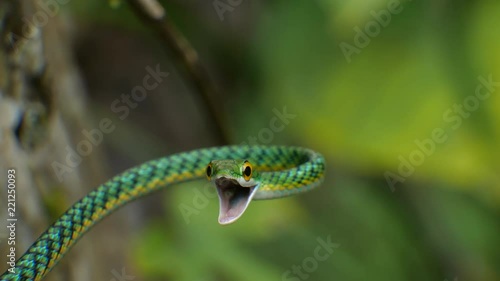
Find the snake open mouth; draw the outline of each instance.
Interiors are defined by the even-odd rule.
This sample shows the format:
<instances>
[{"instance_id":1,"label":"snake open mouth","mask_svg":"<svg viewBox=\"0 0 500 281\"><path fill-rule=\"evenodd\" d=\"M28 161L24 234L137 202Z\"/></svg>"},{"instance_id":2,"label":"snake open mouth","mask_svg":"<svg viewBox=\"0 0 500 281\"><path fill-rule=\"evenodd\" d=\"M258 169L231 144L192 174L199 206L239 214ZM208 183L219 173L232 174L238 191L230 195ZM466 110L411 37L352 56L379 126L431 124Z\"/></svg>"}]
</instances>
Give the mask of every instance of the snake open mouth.
<instances>
[{"instance_id":1,"label":"snake open mouth","mask_svg":"<svg viewBox=\"0 0 500 281\"><path fill-rule=\"evenodd\" d=\"M256 190L256 186L248 187L241 186L236 180L223 177L222 178L216 179L215 182L219 198L220 205L219 218L219 224L229 224L237 220L244 212L248 206L254 195Z\"/></svg>"}]
</instances>

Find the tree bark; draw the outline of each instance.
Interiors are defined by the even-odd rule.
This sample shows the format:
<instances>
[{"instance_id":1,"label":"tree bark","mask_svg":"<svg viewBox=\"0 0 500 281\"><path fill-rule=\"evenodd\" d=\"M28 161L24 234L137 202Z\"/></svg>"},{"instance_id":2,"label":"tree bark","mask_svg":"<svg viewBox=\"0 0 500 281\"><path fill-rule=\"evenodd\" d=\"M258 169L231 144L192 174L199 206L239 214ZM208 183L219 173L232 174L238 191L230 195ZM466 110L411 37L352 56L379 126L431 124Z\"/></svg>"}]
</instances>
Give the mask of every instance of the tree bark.
<instances>
[{"instance_id":1,"label":"tree bark","mask_svg":"<svg viewBox=\"0 0 500 281\"><path fill-rule=\"evenodd\" d=\"M45 1L29 0L0 1L1 37L0 62L0 178L2 186L7 186L7 169L16 169L16 255L18 259L45 229L74 202L83 196L91 188L104 181L101 158L98 147L92 147L92 152L87 156L81 156L80 161L68 151L76 149L79 142L83 140L82 129L88 128L87 124L85 92L80 74L73 59L71 44L71 19L65 15L63 7L53 7L52 10L42 9ZM110 269L99 269L100 262L107 259L106 254L92 255L93 251L103 244L95 237L85 238L77 252L73 251L68 254L70 261L63 260L56 270L49 274L47 280L90 280L97 276L109 276ZM0 231L0 256L3 261L7 254L7 229L3 225ZM7 189L2 187L0 192L2 225L7 221ZM2 261L0 268L3 273L6 264Z\"/></svg>"}]
</instances>

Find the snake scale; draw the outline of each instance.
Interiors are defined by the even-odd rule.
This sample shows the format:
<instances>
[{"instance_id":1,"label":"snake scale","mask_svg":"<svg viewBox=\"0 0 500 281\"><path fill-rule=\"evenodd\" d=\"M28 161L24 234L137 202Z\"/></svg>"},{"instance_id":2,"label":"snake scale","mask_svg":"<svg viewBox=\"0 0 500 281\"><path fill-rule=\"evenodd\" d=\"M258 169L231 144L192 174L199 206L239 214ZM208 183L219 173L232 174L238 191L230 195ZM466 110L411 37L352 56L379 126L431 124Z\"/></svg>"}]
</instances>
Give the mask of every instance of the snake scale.
<instances>
[{"instance_id":1,"label":"snake scale","mask_svg":"<svg viewBox=\"0 0 500 281\"><path fill-rule=\"evenodd\" d=\"M0 276L1 281L41 280L62 258L69 249L95 224L121 206L154 191L173 184L205 177L214 182L218 192L220 204L219 223L224 224L232 223L242 215L251 200L280 198L309 190L319 185L322 181L325 169L325 160L320 154L306 148L282 146L224 146L200 149L181 153L150 161L125 171L99 186L73 205L50 226L17 261L13 272L9 270Z\"/></svg>"}]
</instances>

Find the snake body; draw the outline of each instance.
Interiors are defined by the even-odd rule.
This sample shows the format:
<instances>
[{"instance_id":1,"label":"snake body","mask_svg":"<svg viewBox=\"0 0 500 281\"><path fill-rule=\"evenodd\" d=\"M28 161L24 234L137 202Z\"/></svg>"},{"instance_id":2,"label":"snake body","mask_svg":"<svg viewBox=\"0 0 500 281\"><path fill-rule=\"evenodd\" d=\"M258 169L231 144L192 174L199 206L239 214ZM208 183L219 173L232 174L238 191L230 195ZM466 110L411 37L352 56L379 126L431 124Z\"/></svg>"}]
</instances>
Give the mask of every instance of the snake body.
<instances>
[{"instance_id":1,"label":"snake body","mask_svg":"<svg viewBox=\"0 0 500 281\"><path fill-rule=\"evenodd\" d=\"M253 163L255 171L259 171L259 176L252 180L256 183L256 189L251 199L264 199L279 198L306 191L318 185L322 180L325 167L324 159L320 154L305 148L281 146L224 146L196 150L176 154L155 160L150 161L130 169L116 176L99 186L73 205L48 228L18 260L13 273L8 271L0 276L1 281L41 280L62 258L69 249L92 227L99 221L121 206L133 200L159 189L173 184L204 177L207 172L207 164L214 160L221 159L248 159ZM219 171L219 177L224 171Z\"/></svg>"}]
</instances>

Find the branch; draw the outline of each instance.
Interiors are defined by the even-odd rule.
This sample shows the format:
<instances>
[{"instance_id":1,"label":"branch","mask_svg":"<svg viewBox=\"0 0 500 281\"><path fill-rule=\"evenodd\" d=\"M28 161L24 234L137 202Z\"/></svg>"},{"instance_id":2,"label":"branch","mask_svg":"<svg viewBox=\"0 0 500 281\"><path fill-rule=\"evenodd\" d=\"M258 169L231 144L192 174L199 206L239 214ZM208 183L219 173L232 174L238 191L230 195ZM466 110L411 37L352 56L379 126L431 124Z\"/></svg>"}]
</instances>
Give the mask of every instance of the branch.
<instances>
[{"instance_id":1,"label":"branch","mask_svg":"<svg viewBox=\"0 0 500 281\"><path fill-rule=\"evenodd\" d=\"M156 31L165 44L174 52L175 57L177 57L187 70L190 77L203 102L207 105L207 113L213 121L208 123L211 125L216 133L217 141L220 144L228 144L229 140L228 135L224 128L224 117L221 111L217 109L214 99L216 91L214 86L211 82L206 71L200 62L196 50L192 47L188 41L170 20L161 4L155 0L128 0L128 2L136 14L151 28Z\"/></svg>"}]
</instances>

